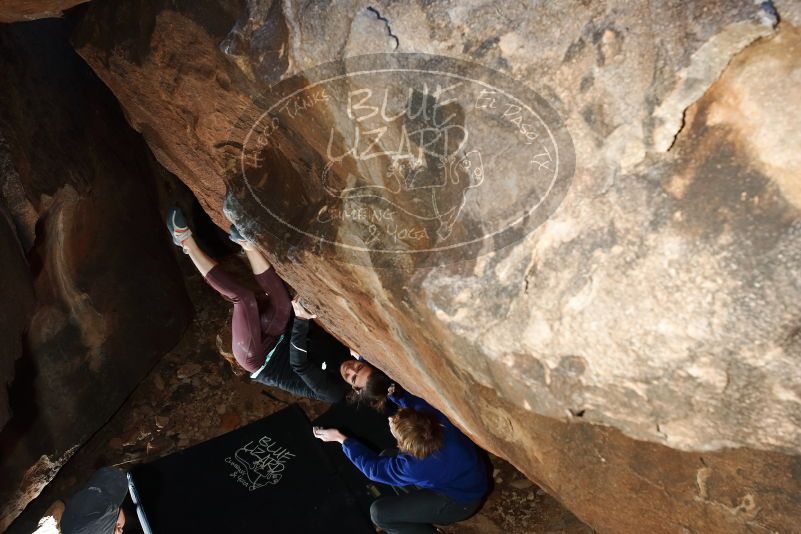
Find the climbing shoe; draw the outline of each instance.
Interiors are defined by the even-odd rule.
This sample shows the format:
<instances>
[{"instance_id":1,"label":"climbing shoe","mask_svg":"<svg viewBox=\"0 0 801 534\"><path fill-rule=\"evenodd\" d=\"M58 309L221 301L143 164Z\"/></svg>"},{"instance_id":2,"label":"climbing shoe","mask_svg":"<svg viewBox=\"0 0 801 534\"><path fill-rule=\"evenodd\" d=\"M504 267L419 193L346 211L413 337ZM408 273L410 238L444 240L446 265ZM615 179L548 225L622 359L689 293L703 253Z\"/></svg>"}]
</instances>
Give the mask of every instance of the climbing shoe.
<instances>
[{"instance_id":1,"label":"climbing shoe","mask_svg":"<svg viewBox=\"0 0 801 534\"><path fill-rule=\"evenodd\" d=\"M187 239L191 237L192 233L180 208L176 207L169 207L167 214L167 226L170 233L175 244L180 246Z\"/></svg>"}]
</instances>

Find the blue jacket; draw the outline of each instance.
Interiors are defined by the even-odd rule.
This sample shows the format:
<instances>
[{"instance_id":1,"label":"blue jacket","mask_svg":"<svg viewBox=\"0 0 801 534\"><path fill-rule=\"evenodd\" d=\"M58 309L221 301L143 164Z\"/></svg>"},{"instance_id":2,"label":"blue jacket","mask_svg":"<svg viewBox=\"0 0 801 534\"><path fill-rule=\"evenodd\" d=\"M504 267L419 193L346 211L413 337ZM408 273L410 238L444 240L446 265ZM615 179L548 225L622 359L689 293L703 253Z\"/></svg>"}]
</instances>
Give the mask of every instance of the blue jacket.
<instances>
[{"instance_id":1,"label":"blue jacket","mask_svg":"<svg viewBox=\"0 0 801 534\"><path fill-rule=\"evenodd\" d=\"M402 452L394 456L382 457L355 439L347 438L343 444L343 450L346 455L370 480L388 485L401 486L413 485L433 490L460 502L469 502L481 499L489 489L488 473L484 463L480 457L477 447L442 414L423 400L407 393L399 397L388 397L399 406L430 411L437 415L443 428L443 446L423 460Z\"/></svg>"}]
</instances>

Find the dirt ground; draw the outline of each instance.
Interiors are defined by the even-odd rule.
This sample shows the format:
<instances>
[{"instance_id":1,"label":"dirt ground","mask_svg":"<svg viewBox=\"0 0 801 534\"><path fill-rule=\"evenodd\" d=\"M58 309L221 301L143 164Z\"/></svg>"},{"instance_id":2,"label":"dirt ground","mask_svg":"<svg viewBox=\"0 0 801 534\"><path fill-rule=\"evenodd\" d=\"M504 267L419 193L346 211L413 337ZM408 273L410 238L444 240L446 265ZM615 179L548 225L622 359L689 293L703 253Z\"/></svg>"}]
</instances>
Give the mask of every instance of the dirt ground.
<instances>
[{"instance_id":1,"label":"dirt ground","mask_svg":"<svg viewBox=\"0 0 801 534\"><path fill-rule=\"evenodd\" d=\"M329 407L323 402L295 398L284 392L250 382L248 378L235 376L217 350L217 335L230 313L230 304L217 296L187 264L186 281L195 309L195 317L179 344L159 362L110 421L79 450L37 500L32 503L8 532L13 534L30 532L49 505L59 499L64 499L81 486L96 468L106 465L114 465L125 468L166 455L207 440L262 418L284 407L287 403L298 402L311 420ZM555 500L528 480L511 465L499 458L491 456L494 467L495 488L482 510L469 520L441 529L450 534L535 533L589 534L593 532ZM231 257L224 260L225 267L244 277L249 272L240 258Z\"/></svg>"}]
</instances>

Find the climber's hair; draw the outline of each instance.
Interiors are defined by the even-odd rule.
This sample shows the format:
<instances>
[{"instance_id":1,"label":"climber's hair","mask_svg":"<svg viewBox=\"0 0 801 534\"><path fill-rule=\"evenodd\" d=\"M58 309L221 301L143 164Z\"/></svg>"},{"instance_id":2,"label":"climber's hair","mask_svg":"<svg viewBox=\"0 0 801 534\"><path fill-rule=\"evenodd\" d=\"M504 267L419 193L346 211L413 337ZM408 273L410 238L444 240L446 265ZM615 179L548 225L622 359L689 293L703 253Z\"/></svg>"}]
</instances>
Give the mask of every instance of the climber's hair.
<instances>
[{"instance_id":1,"label":"climber's hair","mask_svg":"<svg viewBox=\"0 0 801 534\"><path fill-rule=\"evenodd\" d=\"M426 458L442 447L443 439L442 427L436 415L430 411L402 408L393 416L393 420L399 449L402 453L406 453L419 459Z\"/></svg>"},{"instance_id":2,"label":"climber's hair","mask_svg":"<svg viewBox=\"0 0 801 534\"><path fill-rule=\"evenodd\" d=\"M373 408L379 411L383 411L387 400L388 390L393 383L391 379L380 370L369 364L362 362L371 367L372 371L367 380L364 387L360 389L353 389L347 396L348 403L359 404L364 401ZM401 393L397 390L396 386L396 393Z\"/></svg>"}]
</instances>

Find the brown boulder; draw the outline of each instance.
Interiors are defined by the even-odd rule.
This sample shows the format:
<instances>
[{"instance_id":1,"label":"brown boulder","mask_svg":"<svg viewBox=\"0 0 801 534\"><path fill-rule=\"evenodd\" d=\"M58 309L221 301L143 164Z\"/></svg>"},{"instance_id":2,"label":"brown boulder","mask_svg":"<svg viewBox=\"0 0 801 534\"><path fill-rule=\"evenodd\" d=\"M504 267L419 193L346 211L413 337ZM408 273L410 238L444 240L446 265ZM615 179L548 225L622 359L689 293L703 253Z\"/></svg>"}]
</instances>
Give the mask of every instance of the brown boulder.
<instances>
[{"instance_id":1,"label":"brown boulder","mask_svg":"<svg viewBox=\"0 0 801 534\"><path fill-rule=\"evenodd\" d=\"M221 228L226 189L237 194L227 213L267 250L280 273L301 294L326 327L416 393L430 399L483 446L508 460L601 532L706 532L791 531L800 512L799 437L801 286L801 225L797 187L799 131L793 108L780 102L799 102L799 31L769 4L626 2L553 4L443 3L340 2L334 9L322 2L249 2L245 7L221 0L176 7L167 2L128 2L121 12L112 3L92 4L74 39L80 53L119 98L132 125L143 134L159 161L188 184ZM545 221L461 257L401 254L387 264L384 253L349 253L330 247L293 220L276 223L273 208L298 216L320 214L321 181L341 186L362 172L387 189L395 169L381 158L364 164L323 160L354 134L337 99L297 99L281 120L271 138L247 161L248 134L276 95L268 87L330 60L367 53L431 53L429 69L455 65L441 56L459 57L500 71L537 92L564 124L575 149L575 174L557 210ZM478 133L489 172L450 234L425 233L434 244L487 228L520 207L529 177L505 151L510 143L490 117L474 117L463 103L452 111ZM329 235L351 245L365 239L359 214L343 202L329 206ZM239 165L261 169L255 195L248 196Z\"/></svg>"},{"instance_id":2,"label":"brown boulder","mask_svg":"<svg viewBox=\"0 0 801 534\"><path fill-rule=\"evenodd\" d=\"M62 16L62 12L89 0L4 0L0 8L0 23L8 23L22 21L28 21L37 19Z\"/></svg>"}]
</instances>

